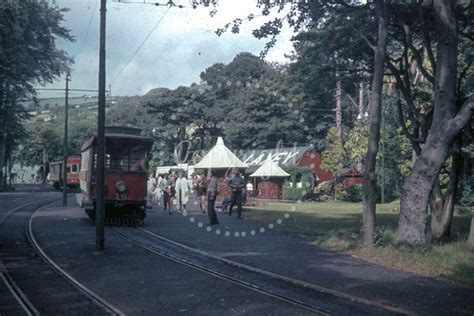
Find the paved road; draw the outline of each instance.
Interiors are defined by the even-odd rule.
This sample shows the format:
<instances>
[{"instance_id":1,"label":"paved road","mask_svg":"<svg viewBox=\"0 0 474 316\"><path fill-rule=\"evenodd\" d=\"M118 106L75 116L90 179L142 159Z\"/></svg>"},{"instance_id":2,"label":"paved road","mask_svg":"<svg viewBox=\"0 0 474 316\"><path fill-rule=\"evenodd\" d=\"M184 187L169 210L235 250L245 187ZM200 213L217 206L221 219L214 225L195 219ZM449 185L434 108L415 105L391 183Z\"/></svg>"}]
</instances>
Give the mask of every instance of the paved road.
<instances>
[{"instance_id":1,"label":"paved road","mask_svg":"<svg viewBox=\"0 0 474 316\"><path fill-rule=\"evenodd\" d=\"M93 291L127 314L194 314L202 315L279 314L304 315L312 313L307 310L239 286L152 254L120 238L106 230L106 252L100 255L94 254L95 227L82 210L74 206L65 208L57 204L38 212L32 224L36 237L46 252L61 266ZM250 220L238 220L219 213L220 225L207 226L207 216L198 212L193 203L191 209L184 217L182 212L169 215L156 206L147 216L144 228L195 248L248 265L297 279L353 296L400 308L416 314L429 315L472 315L474 311L474 290L457 287L447 283L378 266L358 259L317 248L298 236L276 232L266 226L262 233L261 227ZM33 196L44 193L38 192Z\"/></svg>"},{"instance_id":2,"label":"paved road","mask_svg":"<svg viewBox=\"0 0 474 316\"><path fill-rule=\"evenodd\" d=\"M220 224L216 226L211 226L212 231L208 231L207 216L196 211L191 211L185 216L177 214L169 215L159 206L147 218L144 228L192 247L248 265L321 286L339 292L388 305L395 306L423 315L443 315L447 314L474 315L474 289L459 287L450 283L380 266L348 255L327 251L313 245L299 236L274 231L266 226L264 232L260 232L261 228L258 224L249 220L240 220L222 213L218 213ZM281 221L288 220L283 216ZM292 214L289 206L290 219ZM191 209L196 210L194 205ZM256 232L253 237L252 231Z\"/></svg>"},{"instance_id":3,"label":"paved road","mask_svg":"<svg viewBox=\"0 0 474 316\"><path fill-rule=\"evenodd\" d=\"M44 185L24 185L19 187L13 192L0 194L1 209L0 216L0 314L11 315L24 315L30 313L34 314L38 313L50 315L57 314L65 314L72 315L88 313L93 314L104 314L105 310L94 302L56 272L44 261L38 256L30 244L25 232L28 220L33 212L40 206L52 201L60 199L61 194ZM27 299L17 299L23 296ZM29 310L25 306L29 306Z\"/></svg>"},{"instance_id":4,"label":"paved road","mask_svg":"<svg viewBox=\"0 0 474 316\"><path fill-rule=\"evenodd\" d=\"M312 314L306 310L239 286L152 254L110 233L106 234L106 252L101 255L94 254L95 228L81 209L70 207L65 210L61 207L52 207L38 213L33 222L35 234L47 253L61 266L93 291L127 314L166 314L219 315L226 314L233 315L290 314L307 315Z\"/></svg>"}]
</instances>

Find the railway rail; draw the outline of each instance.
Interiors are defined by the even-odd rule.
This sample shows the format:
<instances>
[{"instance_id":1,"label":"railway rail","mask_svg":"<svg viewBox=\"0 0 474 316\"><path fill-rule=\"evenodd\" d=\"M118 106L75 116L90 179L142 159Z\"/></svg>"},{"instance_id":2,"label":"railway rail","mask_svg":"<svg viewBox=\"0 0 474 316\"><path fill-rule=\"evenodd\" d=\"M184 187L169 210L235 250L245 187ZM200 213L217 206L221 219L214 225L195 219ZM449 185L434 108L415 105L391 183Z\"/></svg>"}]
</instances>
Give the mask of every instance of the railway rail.
<instances>
[{"instance_id":1,"label":"railway rail","mask_svg":"<svg viewBox=\"0 0 474 316\"><path fill-rule=\"evenodd\" d=\"M155 233L143 228L110 228L111 231L120 237L148 251L160 256L227 281L281 300L320 315L348 314L355 315L407 315L411 312L378 303L354 297L284 276L275 274L271 272L259 269L205 252L188 246Z\"/></svg>"},{"instance_id":2,"label":"railway rail","mask_svg":"<svg viewBox=\"0 0 474 316\"><path fill-rule=\"evenodd\" d=\"M0 277L2 285L7 288L16 302L17 306L13 306L12 300L8 301L10 310L3 310L3 312L11 312L15 314L23 313L27 315L39 315L45 313L66 312L69 308L69 313L78 313L77 306L78 302L84 306L87 312L116 315L123 315L123 313L79 282L49 258L36 239L32 227L33 220L38 211L51 204L61 199L55 198L49 198L21 205L6 212L0 219L0 225L10 219L12 223L8 228L10 236L6 242L6 249L8 260L14 263L22 263L22 272L15 271L11 273L0 261ZM38 287L45 283L40 280L47 280L48 286L53 288L58 297L39 293L37 288L32 290L29 280ZM69 301L61 299L61 294L68 293ZM16 212L20 213L16 219L12 217ZM17 240L25 235L26 230L26 240ZM32 249L37 255L31 257ZM46 293L50 288L44 288ZM50 276L52 271L55 277ZM0 308L0 314L2 314L2 308Z\"/></svg>"}]
</instances>

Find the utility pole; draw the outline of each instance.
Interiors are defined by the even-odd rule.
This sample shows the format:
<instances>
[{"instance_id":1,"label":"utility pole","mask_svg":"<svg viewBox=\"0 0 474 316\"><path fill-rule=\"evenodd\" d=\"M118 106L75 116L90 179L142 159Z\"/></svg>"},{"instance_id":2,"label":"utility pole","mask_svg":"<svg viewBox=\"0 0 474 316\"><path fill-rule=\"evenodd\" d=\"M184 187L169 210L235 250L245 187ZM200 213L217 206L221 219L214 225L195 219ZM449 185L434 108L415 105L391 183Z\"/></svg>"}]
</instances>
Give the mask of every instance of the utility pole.
<instances>
[{"instance_id":1,"label":"utility pole","mask_svg":"<svg viewBox=\"0 0 474 316\"><path fill-rule=\"evenodd\" d=\"M358 114L357 119L360 120L362 119L364 115L363 111L364 97L364 86L362 80L359 85L359 97L358 110Z\"/></svg>"},{"instance_id":2,"label":"utility pole","mask_svg":"<svg viewBox=\"0 0 474 316\"><path fill-rule=\"evenodd\" d=\"M338 134L338 135L341 139L342 135L342 90L341 83L340 78L337 82L336 87L336 110L335 108L336 114L336 127Z\"/></svg>"},{"instance_id":3,"label":"utility pole","mask_svg":"<svg viewBox=\"0 0 474 316\"><path fill-rule=\"evenodd\" d=\"M105 44L106 36L106 0L101 0L100 13L100 39L99 54L98 97L98 126L97 141L98 145L97 160L96 196L96 251L101 253L104 249L105 213L105 130L105 125L106 81L106 73L105 64L106 48Z\"/></svg>"},{"instance_id":4,"label":"utility pole","mask_svg":"<svg viewBox=\"0 0 474 316\"><path fill-rule=\"evenodd\" d=\"M64 129L63 152L63 171L62 169L63 175L63 206L67 206L67 167L68 145L68 99L69 87L70 75L68 72L65 79L66 83L65 90L65 118Z\"/></svg>"},{"instance_id":5,"label":"utility pole","mask_svg":"<svg viewBox=\"0 0 474 316\"><path fill-rule=\"evenodd\" d=\"M385 125L384 112L382 108L381 127L382 131L381 146L381 153L382 151L381 160L381 188L381 203L384 204L385 202Z\"/></svg>"}]
</instances>

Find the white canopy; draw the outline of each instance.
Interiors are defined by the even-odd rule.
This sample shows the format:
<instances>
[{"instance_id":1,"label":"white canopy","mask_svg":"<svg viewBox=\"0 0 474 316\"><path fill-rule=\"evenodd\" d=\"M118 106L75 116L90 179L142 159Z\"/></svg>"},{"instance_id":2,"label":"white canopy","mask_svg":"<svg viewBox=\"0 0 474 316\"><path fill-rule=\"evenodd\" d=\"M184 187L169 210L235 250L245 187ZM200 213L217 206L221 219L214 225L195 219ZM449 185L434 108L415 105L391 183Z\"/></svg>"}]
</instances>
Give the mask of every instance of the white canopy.
<instances>
[{"instance_id":1,"label":"white canopy","mask_svg":"<svg viewBox=\"0 0 474 316\"><path fill-rule=\"evenodd\" d=\"M196 169L212 169L235 168L247 168L248 166L244 163L224 145L222 137L218 137L217 143L194 167Z\"/></svg>"},{"instance_id":2,"label":"white canopy","mask_svg":"<svg viewBox=\"0 0 474 316\"><path fill-rule=\"evenodd\" d=\"M271 157L269 156L265 162L265 163L260 166L255 172L250 175L250 177L287 177L291 175L282 169L277 163L272 161Z\"/></svg>"},{"instance_id":3,"label":"white canopy","mask_svg":"<svg viewBox=\"0 0 474 316\"><path fill-rule=\"evenodd\" d=\"M156 173L157 175L162 174L169 174L167 173L171 170L172 166L158 166L156 170Z\"/></svg>"}]
</instances>

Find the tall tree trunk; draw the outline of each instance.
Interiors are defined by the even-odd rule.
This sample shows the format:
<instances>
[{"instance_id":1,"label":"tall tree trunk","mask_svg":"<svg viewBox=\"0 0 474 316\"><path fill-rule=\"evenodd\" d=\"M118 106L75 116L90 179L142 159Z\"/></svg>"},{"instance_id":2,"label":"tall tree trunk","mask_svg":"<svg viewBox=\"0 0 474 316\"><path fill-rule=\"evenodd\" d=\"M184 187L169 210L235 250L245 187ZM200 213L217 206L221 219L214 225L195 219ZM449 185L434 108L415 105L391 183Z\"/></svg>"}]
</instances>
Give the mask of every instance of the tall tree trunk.
<instances>
[{"instance_id":1,"label":"tall tree trunk","mask_svg":"<svg viewBox=\"0 0 474 316\"><path fill-rule=\"evenodd\" d=\"M457 191L459 176L461 172L463 163L461 152L461 143L460 141L461 135L458 135L453 145L452 164L449 176L449 182L444 196L442 192L438 181L435 182L432 193L431 205L430 206L432 211L431 222L431 230L432 238L436 240L440 240L448 238L450 235L450 231L454 210L454 204Z\"/></svg>"},{"instance_id":2,"label":"tall tree trunk","mask_svg":"<svg viewBox=\"0 0 474 316\"><path fill-rule=\"evenodd\" d=\"M366 155L363 179L363 244L367 247L372 247L375 223L375 218L377 191L376 160L380 138L382 92L384 73L384 61L386 53L388 32L388 6L383 0L379 0L375 2L378 21L378 37L374 55L374 73L372 85L372 92L370 102L370 125L367 156Z\"/></svg>"},{"instance_id":3,"label":"tall tree trunk","mask_svg":"<svg viewBox=\"0 0 474 316\"><path fill-rule=\"evenodd\" d=\"M432 188L438 176L454 137L469 120L474 104L474 99L470 98L456 115L456 107L455 100L457 72L457 25L454 10L454 1L446 0L434 0L435 21L435 30L438 36L437 47L437 64L435 82L435 92L433 121L424 147L404 183L400 210L399 227L396 239L401 242L416 243L422 243L426 241L426 213Z\"/></svg>"},{"instance_id":4,"label":"tall tree trunk","mask_svg":"<svg viewBox=\"0 0 474 316\"><path fill-rule=\"evenodd\" d=\"M364 117L363 104L364 106L364 84L362 80L359 84L359 93L358 110L358 114L357 118L358 120L362 120Z\"/></svg>"}]
</instances>

